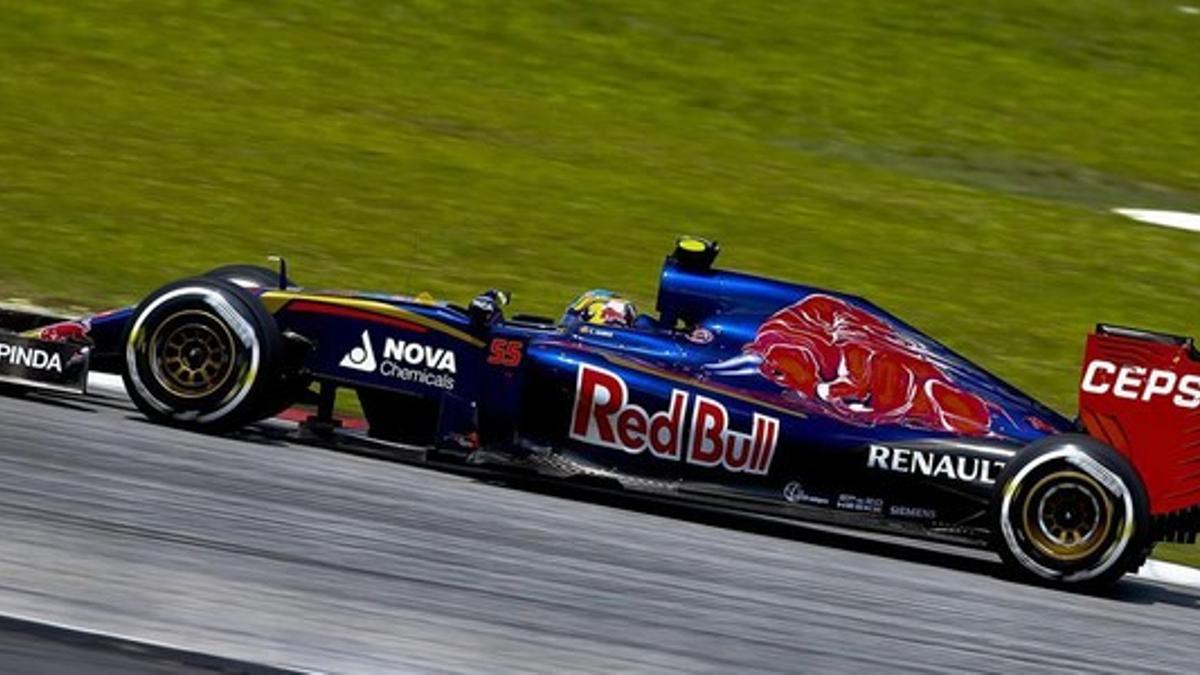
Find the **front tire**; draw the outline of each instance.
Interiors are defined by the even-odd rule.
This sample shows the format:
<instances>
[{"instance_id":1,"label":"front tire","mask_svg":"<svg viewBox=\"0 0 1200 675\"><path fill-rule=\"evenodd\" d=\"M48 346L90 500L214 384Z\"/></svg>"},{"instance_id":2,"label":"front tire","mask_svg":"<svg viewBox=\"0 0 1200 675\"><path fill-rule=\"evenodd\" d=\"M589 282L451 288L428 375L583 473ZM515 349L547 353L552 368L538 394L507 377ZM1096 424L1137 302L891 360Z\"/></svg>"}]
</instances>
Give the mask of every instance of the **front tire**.
<instances>
[{"instance_id":1,"label":"front tire","mask_svg":"<svg viewBox=\"0 0 1200 675\"><path fill-rule=\"evenodd\" d=\"M123 374L126 389L137 408L153 421L212 433L227 432L264 417L283 374L283 341L274 319L255 296L231 282L214 278L195 278L172 283L151 294L136 308L125 334L125 366Z\"/></svg>"},{"instance_id":2,"label":"front tire","mask_svg":"<svg viewBox=\"0 0 1200 675\"><path fill-rule=\"evenodd\" d=\"M215 268L203 274L202 277L222 279L249 290L275 290L279 288L280 276L279 272L262 266L242 264L232 264ZM295 291L298 287L294 285L290 279L285 279L286 289Z\"/></svg>"},{"instance_id":3,"label":"front tire","mask_svg":"<svg viewBox=\"0 0 1200 675\"><path fill-rule=\"evenodd\" d=\"M1037 441L1019 453L1001 472L992 504L992 521L995 528L995 547L1008 568L1027 580L1064 587L1097 588L1108 585L1143 564L1151 540L1148 498L1140 477L1125 457L1088 436L1060 434Z\"/></svg>"}]
</instances>

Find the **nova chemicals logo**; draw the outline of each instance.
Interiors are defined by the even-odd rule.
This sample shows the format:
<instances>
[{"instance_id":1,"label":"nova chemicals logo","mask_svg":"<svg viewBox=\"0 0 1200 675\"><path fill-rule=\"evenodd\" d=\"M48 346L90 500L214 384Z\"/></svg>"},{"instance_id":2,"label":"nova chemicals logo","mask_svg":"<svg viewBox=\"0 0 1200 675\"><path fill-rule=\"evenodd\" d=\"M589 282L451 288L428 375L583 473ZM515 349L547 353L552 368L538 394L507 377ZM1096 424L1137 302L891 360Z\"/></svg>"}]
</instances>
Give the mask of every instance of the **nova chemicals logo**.
<instances>
[{"instance_id":1,"label":"nova chemicals logo","mask_svg":"<svg viewBox=\"0 0 1200 675\"><path fill-rule=\"evenodd\" d=\"M374 350L370 338L369 331L364 330L362 334L362 345L354 347L340 362L340 366L346 368L362 372L374 372L377 366Z\"/></svg>"},{"instance_id":2,"label":"nova chemicals logo","mask_svg":"<svg viewBox=\"0 0 1200 675\"><path fill-rule=\"evenodd\" d=\"M452 349L435 347L415 342L385 338L381 359L377 359L369 331L364 330L361 336L362 344L351 349L340 361L340 367L365 373L375 373L383 377L448 390L454 389L457 370L457 357Z\"/></svg>"}]
</instances>

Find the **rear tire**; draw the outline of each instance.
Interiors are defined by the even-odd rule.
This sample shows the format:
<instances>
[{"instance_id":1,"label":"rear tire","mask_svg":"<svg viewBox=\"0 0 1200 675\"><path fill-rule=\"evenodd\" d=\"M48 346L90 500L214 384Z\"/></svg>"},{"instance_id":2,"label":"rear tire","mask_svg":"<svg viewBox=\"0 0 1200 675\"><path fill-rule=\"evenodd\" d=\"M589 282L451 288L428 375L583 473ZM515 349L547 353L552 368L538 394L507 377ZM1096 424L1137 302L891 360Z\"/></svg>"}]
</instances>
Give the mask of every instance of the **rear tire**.
<instances>
[{"instance_id":1,"label":"rear tire","mask_svg":"<svg viewBox=\"0 0 1200 675\"><path fill-rule=\"evenodd\" d=\"M208 432L227 432L266 416L282 377L284 345L276 321L254 295L229 281L213 278L192 278L170 284L149 295L135 310L124 335L124 385L137 408L153 421Z\"/></svg>"},{"instance_id":2,"label":"rear tire","mask_svg":"<svg viewBox=\"0 0 1200 675\"><path fill-rule=\"evenodd\" d=\"M1138 474L1124 456L1090 437L1078 435L1058 435L1039 440L1017 454L1000 475L992 503L992 520L995 530L995 547L1008 568L1024 579L1054 586L1093 589L1109 585L1142 565L1150 543L1150 519L1147 493Z\"/></svg>"}]
</instances>

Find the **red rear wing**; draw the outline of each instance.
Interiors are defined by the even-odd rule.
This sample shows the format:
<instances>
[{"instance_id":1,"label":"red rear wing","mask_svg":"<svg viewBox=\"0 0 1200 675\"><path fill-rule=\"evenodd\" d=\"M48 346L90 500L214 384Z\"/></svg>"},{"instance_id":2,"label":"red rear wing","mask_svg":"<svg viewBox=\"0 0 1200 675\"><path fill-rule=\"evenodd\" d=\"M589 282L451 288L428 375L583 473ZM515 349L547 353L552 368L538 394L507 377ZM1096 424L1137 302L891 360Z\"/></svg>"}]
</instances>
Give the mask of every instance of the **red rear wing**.
<instances>
[{"instance_id":1,"label":"red rear wing","mask_svg":"<svg viewBox=\"0 0 1200 675\"><path fill-rule=\"evenodd\" d=\"M1200 362L1191 339L1101 325L1088 339L1080 388L1079 405L1081 421L1089 434L1111 446L1129 458L1140 474L1149 494L1151 514L1158 516L1178 512L1200 504Z\"/></svg>"}]
</instances>

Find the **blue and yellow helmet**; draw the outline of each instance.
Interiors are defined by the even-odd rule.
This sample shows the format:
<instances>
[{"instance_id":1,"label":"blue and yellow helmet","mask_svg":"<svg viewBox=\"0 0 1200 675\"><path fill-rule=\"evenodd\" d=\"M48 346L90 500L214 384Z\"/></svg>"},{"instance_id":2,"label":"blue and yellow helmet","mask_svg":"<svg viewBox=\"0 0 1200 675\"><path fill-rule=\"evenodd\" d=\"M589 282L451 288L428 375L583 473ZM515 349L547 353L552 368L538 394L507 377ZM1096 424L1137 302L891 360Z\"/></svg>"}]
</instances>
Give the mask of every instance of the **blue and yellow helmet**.
<instances>
[{"instance_id":1,"label":"blue and yellow helmet","mask_svg":"<svg viewBox=\"0 0 1200 675\"><path fill-rule=\"evenodd\" d=\"M571 324L579 322L588 324L623 327L632 327L638 315L635 304L626 298L609 290L597 289L585 292L569 305L564 316L564 324Z\"/></svg>"}]
</instances>

